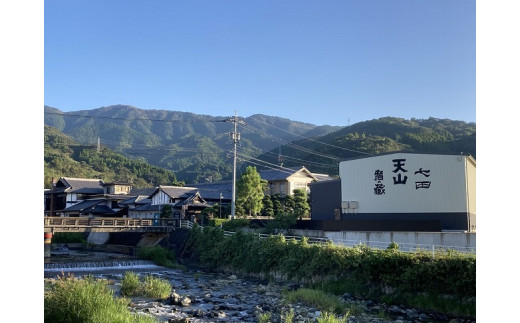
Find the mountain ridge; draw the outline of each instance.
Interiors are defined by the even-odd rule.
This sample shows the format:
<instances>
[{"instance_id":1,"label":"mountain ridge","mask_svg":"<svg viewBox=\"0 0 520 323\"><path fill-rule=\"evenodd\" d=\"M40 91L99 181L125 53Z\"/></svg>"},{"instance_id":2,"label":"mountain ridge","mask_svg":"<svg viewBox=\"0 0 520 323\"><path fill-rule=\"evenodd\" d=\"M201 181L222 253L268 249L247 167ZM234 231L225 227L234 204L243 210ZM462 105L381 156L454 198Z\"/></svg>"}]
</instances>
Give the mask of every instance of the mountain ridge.
<instances>
[{"instance_id":1,"label":"mountain ridge","mask_svg":"<svg viewBox=\"0 0 520 323\"><path fill-rule=\"evenodd\" d=\"M241 120L238 131L241 135L239 150L239 162L242 167L247 164L263 167L296 166L304 165L312 171L337 176L337 160L388 152L408 150L421 152L454 153L462 152L476 156L476 123L429 117L425 119L408 119L388 117L364 121L344 127L332 126L320 126L262 114L255 114ZM233 131L233 124L229 122L230 117L202 115L191 112L160 110L145 110L125 105L113 105L91 110L64 112L56 108L45 106L45 124L53 127L81 143L93 145L100 139L101 144L122 155L174 172L180 180L190 183L202 182L209 177L214 181L230 178L233 170L229 154L232 148L229 133Z\"/></svg>"}]
</instances>

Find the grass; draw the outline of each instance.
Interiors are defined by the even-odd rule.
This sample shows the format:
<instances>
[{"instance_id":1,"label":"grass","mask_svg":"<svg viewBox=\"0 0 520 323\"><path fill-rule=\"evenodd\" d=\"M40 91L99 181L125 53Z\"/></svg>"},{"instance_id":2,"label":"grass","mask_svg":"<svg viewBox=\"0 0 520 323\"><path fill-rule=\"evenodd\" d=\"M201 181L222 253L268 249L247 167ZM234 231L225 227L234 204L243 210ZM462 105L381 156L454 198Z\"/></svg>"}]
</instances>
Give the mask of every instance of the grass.
<instances>
[{"instance_id":1,"label":"grass","mask_svg":"<svg viewBox=\"0 0 520 323\"><path fill-rule=\"evenodd\" d=\"M142 247L137 250L137 256L143 259L150 260L156 264L160 266L171 268L177 268L180 266L175 263L175 256L174 252L159 246L153 246L151 247Z\"/></svg>"},{"instance_id":2,"label":"grass","mask_svg":"<svg viewBox=\"0 0 520 323\"><path fill-rule=\"evenodd\" d=\"M126 272L123 277L122 281L121 282L121 293L126 296L134 296L139 295L141 287L140 279L139 279L138 275L133 272Z\"/></svg>"},{"instance_id":3,"label":"grass","mask_svg":"<svg viewBox=\"0 0 520 323\"><path fill-rule=\"evenodd\" d=\"M70 275L59 277L57 283L53 285L45 292L44 299L44 319L46 322L65 323L73 322L78 323L157 323L156 319L152 317L131 313L127 306L128 300L124 298L115 298L113 294L113 290L108 287L106 281L96 280L91 277L81 279L77 279Z\"/></svg>"},{"instance_id":4,"label":"grass","mask_svg":"<svg viewBox=\"0 0 520 323\"><path fill-rule=\"evenodd\" d=\"M310 289L306 288L301 288L295 291L284 292L284 298L287 302L292 303L296 303L300 302L308 305L314 307L323 312L330 311L339 314L345 313L346 309L345 305L338 297L331 295L319 290Z\"/></svg>"},{"instance_id":5,"label":"grass","mask_svg":"<svg viewBox=\"0 0 520 323\"><path fill-rule=\"evenodd\" d=\"M324 312L317 318L317 322L320 323L347 323L348 313L346 314L342 317L337 317L332 313Z\"/></svg>"},{"instance_id":6,"label":"grass","mask_svg":"<svg viewBox=\"0 0 520 323\"><path fill-rule=\"evenodd\" d=\"M292 323L295 315L294 311L292 308L288 311L282 312L281 318L281 322L284 323Z\"/></svg>"},{"instance_id":7,"label":"grass","mask_svg":"<svg viewBox=\"0 0 520 323\"><path fill-rule=\"evenodd\" d=\"M154 277L150 275L146 275L144 280L143 287L143 291L145 296L152 298L165 298L169 296L171 291L171 287L170 283L166 280Z\"/></svg>"},{"instance_id":8,"label":"grass","mask_svg":"<svg viewBox=\"0 0 520 323\"><path fill-rule=\"evenodd\" d=\"M261 323L266 323L270 322L271 314L270 312L267 312L259 314L258 318L258 322Z\"/></svg>"},{"instance_id":9,"label":"grass","mask_svg":"<svg viewBox=\"0 0 520 323\"><path fill-rule=\"evenodd\" d=\"M440 295L426 294L428 295L409 295L391 296L387 296L383 297L383 301L390 304L396 304L403 300L405 300L410 306L421 310L439 312L445 314L457 316L476 317L476 304L475 300L466 300L454 298L454 299Z\"/></svg>"},{"instance_id":10,"label":"grass","mask_svg":"<svg viewBox=\"0 0 520 323\"><path fill-rule=\"evenodd\" d=\"M171 291L171 287L170 283L166 280L149 275L145 276L143 282L139 279L138 275L132 272L126 272L122 279L121 286L121 293L126 296L144 296L152 298L165 298L169 296Z\"/></svg>"}]
</instances>

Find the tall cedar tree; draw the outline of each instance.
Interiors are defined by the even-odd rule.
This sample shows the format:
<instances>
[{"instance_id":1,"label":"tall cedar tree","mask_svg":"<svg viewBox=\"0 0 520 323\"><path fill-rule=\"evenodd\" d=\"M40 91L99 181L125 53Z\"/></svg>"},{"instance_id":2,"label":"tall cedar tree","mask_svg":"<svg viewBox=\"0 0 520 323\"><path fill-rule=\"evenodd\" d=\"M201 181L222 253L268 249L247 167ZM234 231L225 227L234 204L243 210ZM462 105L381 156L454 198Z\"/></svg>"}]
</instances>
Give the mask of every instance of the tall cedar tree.
<instances>
[{"instance_id":1,"label":"tall cedar tree","mask_svg":"<svg viewBox=\"0 0 520 323\"><path fill-rule=\"evenodd\" d=\"M257 172L256 167L248 166L237 183L237 198L236 202L249 216L256 215L261 211L263 205L262 201L264 196L264 192L267 187L267 181L261 179L260 174Z\"/></svg>"},{"instance_id":2,"label":"tall cedar tree","mask_svg":"<svg viewBox=\"0 0 520 323\"><path fill-rule=\"evenodd\" d=\"M281 203L280 196L279 194L276 194L271 196L271 199L273 203L273 211L274 215L282 214L284 212L283 207Z\"/></svg>"},{"instance_id":3,"label":"tall cedar tree","mask_svg":"<svg viewBox=\"0 0 520 323\"><path fill-rule=\"evenodd\" d=\"M295 189L294 191L293 189L294 199L294 210L295 216L296 216L300 219L302 219L302 217L308 217L310 209L310 207L307 198L307 194L305 190L303 189Z\"/></svg>"},{"instance_id":4,"label":"tall cedar tree","mask_svg":"<svg viewBox=\"0 0 520 323\"><path fill-rule=\"evenodd\" d=\"M263 216L267 216L272 217L274 214L273 203L270 196L269 195L265 195L262 202L263 203L262 214Z\"/></svg>"}]
</instances>

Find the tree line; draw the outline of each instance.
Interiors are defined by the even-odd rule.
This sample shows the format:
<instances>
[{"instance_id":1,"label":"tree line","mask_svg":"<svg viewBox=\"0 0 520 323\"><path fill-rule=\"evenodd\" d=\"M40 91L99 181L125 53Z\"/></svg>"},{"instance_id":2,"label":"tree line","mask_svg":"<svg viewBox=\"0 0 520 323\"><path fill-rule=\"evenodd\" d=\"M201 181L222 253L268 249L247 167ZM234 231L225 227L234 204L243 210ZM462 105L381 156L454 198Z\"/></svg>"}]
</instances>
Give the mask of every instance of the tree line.
<instances>
[{"instance_id":1,"label":"tree line","mask_svg":"<svg viewBox=\"0 0 520 323\"><path fill-rule=\"evenodd\" d=\"M298 219L307 218L310 216L310 208L309 201L306 190L302 189L297 189L293 190L293 195L280 196L280 194L268 195L264 193L268 188L268 182L260 177L260 175L254 166L248 166L237 182L236 204L235 215L240 219L262 216L273 218L274 222L274 227L278 229L286 229L295 224ZM203 210L198 220L202 224L207 224L210 220L217 219L227 218L231 211L229 205L223 206L215 203L214 205ZM161 218L168 218L172 216L173 210L168 204L161 209Z\"/></svg>"}]
</instances>

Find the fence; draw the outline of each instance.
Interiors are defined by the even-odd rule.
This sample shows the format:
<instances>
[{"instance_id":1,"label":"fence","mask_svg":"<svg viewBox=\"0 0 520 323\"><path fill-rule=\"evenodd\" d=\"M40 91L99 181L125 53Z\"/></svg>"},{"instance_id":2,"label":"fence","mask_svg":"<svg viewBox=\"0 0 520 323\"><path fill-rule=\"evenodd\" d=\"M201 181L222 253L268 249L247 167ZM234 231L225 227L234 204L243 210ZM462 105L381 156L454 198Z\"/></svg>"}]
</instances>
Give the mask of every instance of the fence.
<instances>
[{"instance_id":1,"label":"fence","mask_svg":"<svg viewBox=\"0 0 520 323\"><path fill-rule=\"evenodd\" d=\"M331 243L336 246L351 247L355 247L363 245L376 249L387 249L392 242L397 243L400 251L409 252L427 251L432 253L432 254L444 252L451 250L467 254L476 254L476 248L472 247L458 246L452 246L432 244L405 243L401 243L394 241L368 241L356 240L338 239L315 237L300 235L283 235L286 241L292 239L299 241L305 237L309 244L326 244ZM273 235L270 234L252 233L260 238L267 238ZM181 224L190 229L193 227L193 223L189 221L185 221L185 225L181 220ZM225 236L229 236L234 234L237 232L231 231L224 231Z\"/></svg>"}]
</instances>

